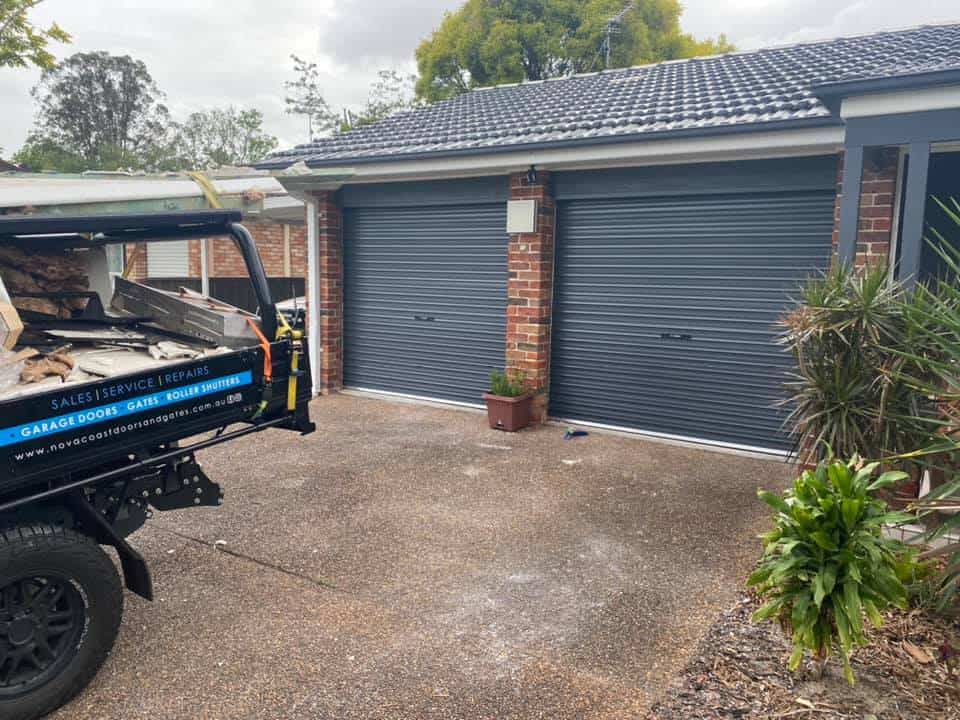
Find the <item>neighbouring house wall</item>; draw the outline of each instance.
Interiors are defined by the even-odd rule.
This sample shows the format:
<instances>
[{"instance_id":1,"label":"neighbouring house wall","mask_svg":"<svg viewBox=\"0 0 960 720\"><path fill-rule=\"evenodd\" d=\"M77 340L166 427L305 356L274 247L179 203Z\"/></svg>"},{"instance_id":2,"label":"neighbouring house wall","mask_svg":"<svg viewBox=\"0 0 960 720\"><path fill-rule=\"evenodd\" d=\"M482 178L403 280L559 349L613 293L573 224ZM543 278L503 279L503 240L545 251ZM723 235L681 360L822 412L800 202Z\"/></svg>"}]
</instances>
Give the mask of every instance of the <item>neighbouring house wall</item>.
<instances>
[{"instance_id":1,"label":"neighbouring house wall","mask_svg":"<svg viewBox=\"0 0 960 720\"><path fill-rule=\"evenodd\" d=\"M892 234L895 223L895 203L900 156L898 148L894 147L871 148L864 153L864 165L861 188L855 267L888 263L892 244ZM835 208L833 242L835 250L838 242L840 208L842 197L843 163L842 155L838 164L837 195Z\"/></svg>"},{"instance_id":2,"label":"neighbouring house wall","mask_svg":"<svg viewBox=\"0 0 960 720\"><path fill-rule=\"evenodd\" d=\"M125 244L124 248L125 252L125 263L128 277L132 280L141 280L147 278L147 257L145 245Z\"/></svg>"},{"instance_id":3,"label":"neighbouring house wall","mask_svg":"<svg viewBox=\"0 0 960 720\"><path fill-rule=\"evenodd\" d=\"M268 277L306 277L306 226L302 224L289 224L267 221L253 221L245 220L244 224L254 239ZM231 239L222 237L208 240L208 268L210 277L247 277L247 272L242 256ZM201 273L200 250L200 240L191 240L190 245L190 275L198 278Z\"/></svg>"},{"instance_id":4,"label":"neighbouring house wall","mask_svg":"<svg viewBox=\"0 0 960 720\"><path fill-rule=\"evenodd\" d=\"M307 254L306 225L301 223L283 223L268 221L247 220L243 223L254 238L268 277L284 277L305 278L307 274ZM238 278L247 277L248 273L241 254L231 238L219 237L208 240L209 277ZM129 275L130 279L141 280L147 277L147 262L148 244L145 250L135 254L134 245L127 245L126 254L128 266L132 261L133 267ZM189 276L197 278L201 277L200 240L189 240Z\"/></svg>"}]
</instances>

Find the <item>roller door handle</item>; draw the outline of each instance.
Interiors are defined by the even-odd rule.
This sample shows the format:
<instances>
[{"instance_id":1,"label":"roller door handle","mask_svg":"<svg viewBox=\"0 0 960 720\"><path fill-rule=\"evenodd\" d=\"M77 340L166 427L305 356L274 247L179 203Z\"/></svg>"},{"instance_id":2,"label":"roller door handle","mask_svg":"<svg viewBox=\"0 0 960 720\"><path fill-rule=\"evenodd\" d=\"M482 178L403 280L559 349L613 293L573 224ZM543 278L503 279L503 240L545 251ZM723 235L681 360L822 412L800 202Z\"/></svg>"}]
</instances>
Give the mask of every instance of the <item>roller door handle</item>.
<instances>
[{"instance_id":1,"label":"roller door handle","mask_svg":"<svg viewBox=\"0 0 960 720\"><path fill-rule=\"evenodd\" d=\"M433 316L419 315L414 315L414 320L419 321L428 322L432 322L436 320Z\"/></svg>"},{"instance_id":2,"label":"roller door handle","mask_svg":"<svg viewBox=\"0 0 960 720\"><path fill-rule=\"evenodd\" d=\"M692 335L688 334L672 333L661 333L661 339L665 340L688 341L692 341Z\"/></svg>"}]
</instances>

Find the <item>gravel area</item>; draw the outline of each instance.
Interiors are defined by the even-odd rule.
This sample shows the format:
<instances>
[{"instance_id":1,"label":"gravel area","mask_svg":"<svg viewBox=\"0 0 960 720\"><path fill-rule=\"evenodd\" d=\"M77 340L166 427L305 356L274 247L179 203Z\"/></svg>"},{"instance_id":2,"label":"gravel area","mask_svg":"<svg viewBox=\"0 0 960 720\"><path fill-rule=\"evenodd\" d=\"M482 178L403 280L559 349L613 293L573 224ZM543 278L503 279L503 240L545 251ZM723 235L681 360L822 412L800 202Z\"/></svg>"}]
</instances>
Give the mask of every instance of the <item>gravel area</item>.
<instances>
[{"instance_id":1,"label":"gravel area","mask_svg":"<svg viewBox=\"0 0 960 720\"><path fill-rule=\"evenodd\" d=\"M781 462L686 448L599 432L565 442L562 427L540 426L512 435L489 430L481 413L345 395L316 400L312 409L319 431L307 437L274 430L203 452L204 469L226 489L225 506L160 514L131 539L153 567L157 601L151 604L130 595L118 647L89 691L55 716L60 720L359 718L637 718L680 671L714 619L738 597L744 576L760 550L755 536L767 524L767 512L755 497L756 487L783 488L792 472Z\"/></svg>"},{"instance_id":2,"label":"gravel area","mask_svg":"<svg viewBox=\"0 0 960 720\"><path fill-rule=\"evenodd\" d=\"M795 675L785 667L792 648L777 623L754 624L749 617L760 604L752 597L746 595L733 608L724 613L714 625L675 684L647 715L646 720L686 720L736 718L745 720L777 718L819 718L823 720L956 720L960 715L960 667L952 668L948 659L951 652L960 652L960 625L919 610L888 613L884 627L871 633L871 645L858 649L851 662L858 682L852 687L848 684L836 659L829 663L822 678L815 678L813 664L808 660Z\"/></svg>"}]
</instances>

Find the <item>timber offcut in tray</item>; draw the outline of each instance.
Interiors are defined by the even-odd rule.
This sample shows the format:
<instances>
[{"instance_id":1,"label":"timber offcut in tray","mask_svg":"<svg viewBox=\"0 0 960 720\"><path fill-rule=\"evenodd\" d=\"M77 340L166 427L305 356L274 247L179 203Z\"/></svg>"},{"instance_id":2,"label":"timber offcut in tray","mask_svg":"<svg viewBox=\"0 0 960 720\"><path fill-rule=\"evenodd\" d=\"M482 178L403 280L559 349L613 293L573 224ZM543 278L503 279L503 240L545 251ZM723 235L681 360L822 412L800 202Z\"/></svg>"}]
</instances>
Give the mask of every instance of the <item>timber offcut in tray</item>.
<instances>
[{"instance_id":1,"label":"timber offcut in tray","mask_svg":"<svg viewBox=\"0 0 960 720\"><path fill-rule=\"evenodd\" d=\"M111 278L112 296L90 290L85 262L66 253L23 253L15 258L9 254L0 254L0 401L57 387L142 371L166 364L194 360L258 344L256 316L220 301L186 289L174 292L160 290L118 276Z\"/></svg>"}]
</instances>

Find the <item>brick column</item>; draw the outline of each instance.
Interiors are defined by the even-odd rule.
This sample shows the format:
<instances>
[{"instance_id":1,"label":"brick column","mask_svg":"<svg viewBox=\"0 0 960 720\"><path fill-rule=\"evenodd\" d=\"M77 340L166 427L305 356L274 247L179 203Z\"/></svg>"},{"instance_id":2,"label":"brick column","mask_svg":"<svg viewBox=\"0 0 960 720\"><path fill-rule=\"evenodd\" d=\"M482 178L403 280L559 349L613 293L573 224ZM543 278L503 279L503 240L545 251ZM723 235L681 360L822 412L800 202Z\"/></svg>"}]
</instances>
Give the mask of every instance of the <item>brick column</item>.
<instances>
[{"instance_id":1,"label":"brick column","mask_svg":"<svg viewBox=\"0 0 960 720\"><path fill-rule=\"evenodd\" d=\"M313 193L317 211L317 261L319 280L319 329L320 357L311 359L320 363L320 390L323 395L342 389L342 360L343 304L342 259L343 255L342 238L342 213L335 193L331 191ZM314 308L308 306L308 312L314 312ZM312 296L308 288L308 299Z\"/></svg>"},{"instance_id":2,"label":"brick column","mask_svg":"<svg viewBox=\"0 0 960 720\"><path fill-rule=\"evenodd\" d=\"M899 151L896 147L866 148L861 187L855 261L856 268L888 262L892 241L892 232L894 225L896 186L899 162ZM838 241L839 216L842 199L842 155L838 171L837 198L835 207L834 244L835 249Z\"/></svg>"},{"instance_id":3,"label":"brick column","mask_svg":"<svg viewBox=\"0 0 960 720\"><path fill-rule=\"evenodd\" d=\"M526 172L510 176L510 199L532 199L537 201L536 225L533 233L510 234L508 250L508 297L506 339L506 368L509 373L519 372L530 390L536 392L532 411L535 418L542 419L546 416L548 403L553 287L555 204L550 192L548 173L540 172L535 184L528 184Z\"/></svg>"}]
</instances>

